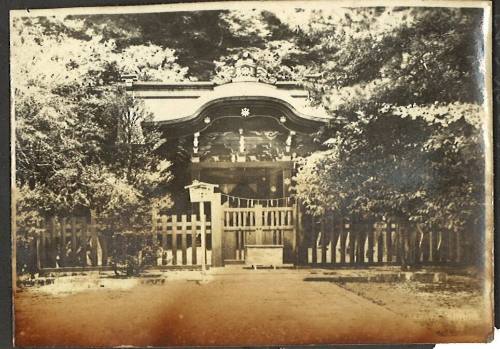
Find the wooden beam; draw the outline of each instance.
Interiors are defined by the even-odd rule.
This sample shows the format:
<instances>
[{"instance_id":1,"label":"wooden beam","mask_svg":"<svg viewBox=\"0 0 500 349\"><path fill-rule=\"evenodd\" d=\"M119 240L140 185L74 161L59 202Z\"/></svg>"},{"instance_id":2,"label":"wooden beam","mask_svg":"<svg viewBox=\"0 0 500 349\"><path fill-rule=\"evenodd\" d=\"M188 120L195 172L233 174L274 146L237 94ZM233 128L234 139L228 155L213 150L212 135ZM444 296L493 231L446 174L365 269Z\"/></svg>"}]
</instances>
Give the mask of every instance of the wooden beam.
<instances>
[{"instance_id":1,"label":"wooden beam","mask_svg":"<svg viewBox=\"0 0 500 349\"><path fill-rule=\"evenodd\" d=\"M293 168L293 161L268 161L246 162L231 162L208 162L190 163L191 170L196 170L213 168L218 169L241 168L272 168L289 169Z\"/></svg>"}]
</instances>

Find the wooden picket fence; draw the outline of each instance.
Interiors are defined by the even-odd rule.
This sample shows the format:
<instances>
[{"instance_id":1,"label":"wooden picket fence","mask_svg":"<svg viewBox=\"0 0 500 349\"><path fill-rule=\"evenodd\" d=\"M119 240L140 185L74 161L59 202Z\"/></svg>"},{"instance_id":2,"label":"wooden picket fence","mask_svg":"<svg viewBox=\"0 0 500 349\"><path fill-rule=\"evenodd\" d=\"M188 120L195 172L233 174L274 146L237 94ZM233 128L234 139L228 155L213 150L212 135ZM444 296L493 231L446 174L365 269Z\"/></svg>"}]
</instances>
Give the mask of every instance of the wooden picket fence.
<instances>
[{"instance_id":1,"label":"wooden picket fence","mask_svg":"<svg viewBox=\"0 0 500 349\"><path fill-rule=\"evenodd\" d=\"M202 258L205 258L205 264L210 264L211 258L211 223L205 215L199 216L194 214L190 215L158 215L153 211L152 225L153 239L159 243L163 251L167 256L163 260L163 265L171 265L175 266L182 265L201 265ZM205 233L205 237L201 236ZM204 239L207 245L203 242Z\"/></svg>"},{"instance_id":2,"label":"wooden picket fence","mask_svg":"<svg viewBox=\"0 0 500 349\"><path fill-rule=\"evenodd\" d=\"M117 249L124 248L116 246L116 242L110 235L105 233L93 217L52 217L45 221L36 222L39 235L35 242L32 253L36 255L35 260L37 270L51 269L102 269L109 268L111 254ZM157 215L153 211L152 228L150 233L136 234L134 238L147 239L146 244L157 247L152 266L165 267L199 266L204 257L208 266L211 260L211 222L204 216L200 218L196 215ZM206 246L202 246L202 232L205 233ZM133 238L128 234L122 234L118 233L113 236L124 235Z\"/></svg>"},{"instance_id":3,"label":"wooden picket fence","mask_svg":"<svg viewBox=\"0 0 500 349\"><path fill-rule=\"evenodd\" d=\"M106 241L99 236L98 230L98 226L93 218L87 219L87 217L65 217L59 218L53 217L45 221L39 221L40 234L36 242L36 261L38 269L49 268L76 267L91 267L104 266L107 264L108 252Z\"/></svg>"},{"instance_id":4,"label":"wooden picket fence","mask_svg":"<svg viewBox=\"0 0 500 349\"><path fill-rule=\"evenodd\" d=\"M459 232L441 231L422 231L406 223L395 220L372 222L354 221L342 218L336 218L332 215L327 215L317 220L312 217L305 218L305 229L306 233L299 247L299 264L331 266L353 265L362 266L387 264L404 265L460 264L467 261L466 241Z\"/></svg>"},{"instance_id":5,"label":"wooden picket fence","mask_svg":"<svg viewBox=\"0 0 500 349\"><path fill-rule=\"evenodd\" d=\"M148 240L155 249L152 265L159 267L184 267L201 266L203 258L208 266L219 255L226 262L245 260L245 245L283 245L283 262L294 265L332 267L341 266L400 265L418 265L467 264L474 258L470 241L464 233L445 231L423 231L408 223L393 219L374 221L358 221L328 214L318 219L301 213L295 204L290 207L265 207L258 205L249 208L220 206L220 226L221 241L213 246L212 229L213 224L207 216L198 214L186 215L159 215L152 210L151 228L139 237ZM109 232L105 233L92 217L55 217L37 223L38 236L32 249L37 269L72 268L109 268L111 254L117 252L117 247Z\"/></svg>"}]
</instances>

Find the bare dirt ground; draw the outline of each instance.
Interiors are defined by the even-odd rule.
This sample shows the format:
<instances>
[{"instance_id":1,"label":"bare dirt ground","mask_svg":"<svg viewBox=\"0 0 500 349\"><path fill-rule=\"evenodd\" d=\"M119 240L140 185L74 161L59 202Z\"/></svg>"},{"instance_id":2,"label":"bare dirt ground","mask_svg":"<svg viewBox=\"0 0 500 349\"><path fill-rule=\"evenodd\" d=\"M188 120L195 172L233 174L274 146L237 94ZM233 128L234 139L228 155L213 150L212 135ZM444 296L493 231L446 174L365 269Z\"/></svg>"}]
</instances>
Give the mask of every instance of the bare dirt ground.
<instances>
[{"instance_id":1,"label":"bare dirt ground","mask_svg":"<svg viewBox=\"0 0 500 349\"><path fill-rule=\"evenodd\" d=\"M487 304L478 280L472 280L468 277L454 276L448 278L447 282L427 284L416 282L390 283L350 283L340 284L340 286L376 303L393 312L406 318L411 319L431 329L437 334L443 337L456 338L456 341L466 342L477 340L478 335L482 334L483 338L487 337L491 330L488 326L488 320Z\"/></svg>"},{"instance_id":2,"label":"bare dirt ground","mask_svg":"<svg viewBox=\"0 0 500 349\"><path fill-rule=\"evenodd\" d=\"M245 270L234 267L209 271L205 276L198 272L167 272L156 278L165 281L154 285L143 283L144 278L114 279L97 274L84 276L59 278L55 284L18 290L15 299L15 326L16 346L114 346L123 345L146 346L215 345L272 345L297 344L413 342L427 343L484 340L490 329L476 324L481 322L482 297L478 289L436 291L416 283L337 283L314 280L317 276L328 275L329 271L315 270ZM472 319L462 328L457 325L463 317ZM458 321L450 323L454 315Z\"/></svg>"}]
</instances>

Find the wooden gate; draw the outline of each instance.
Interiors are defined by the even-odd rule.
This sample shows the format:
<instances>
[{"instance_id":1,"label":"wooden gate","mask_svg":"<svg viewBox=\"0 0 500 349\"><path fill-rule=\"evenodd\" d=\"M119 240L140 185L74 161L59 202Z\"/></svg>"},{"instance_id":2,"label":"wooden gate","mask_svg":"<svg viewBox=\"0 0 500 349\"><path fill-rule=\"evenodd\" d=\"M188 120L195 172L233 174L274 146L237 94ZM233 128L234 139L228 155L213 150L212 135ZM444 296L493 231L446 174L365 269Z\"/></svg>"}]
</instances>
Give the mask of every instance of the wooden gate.
<instances>
[{"instance_id":1,"label":"wooden gate","mask_svg":"<svg viewBox=\"0 0 500 349\"><path fill-rule=\"evenodd\" d=\"M245 261L246 245L283 246L283 263L295 263L296 240L297 222L296 218L297 214L297 208L295 204L290 206L278 207L265 207L261 205L256 205L252 207L230 207L227 202L222 207L222 218L223 222L222 227L223 231L222 236L223 257L225 264Z\"/></svg>"}]
</instances>

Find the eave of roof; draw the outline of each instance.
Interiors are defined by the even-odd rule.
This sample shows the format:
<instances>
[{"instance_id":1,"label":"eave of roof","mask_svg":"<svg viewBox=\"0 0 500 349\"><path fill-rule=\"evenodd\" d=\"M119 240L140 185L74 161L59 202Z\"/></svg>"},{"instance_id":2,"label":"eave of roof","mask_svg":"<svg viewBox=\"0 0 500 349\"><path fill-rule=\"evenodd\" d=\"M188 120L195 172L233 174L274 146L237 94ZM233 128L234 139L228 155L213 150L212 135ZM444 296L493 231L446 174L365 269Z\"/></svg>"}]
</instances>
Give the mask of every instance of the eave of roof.
<instances>
[{"instance_id":1,"label":"eave of roof","mask_svg":"<svg viewBox=\"0 0 500 349\"><path fill-rule=\"evenodd\" d=\"M287 107L299 117L313 121L325 123L332 118L323 108L311 106L308 100L308 92L303 88L301 83L296 81L284 81L271 84L258 81L238 81L222 84L217 84L213 82L133 82L127 86L127 90L136 97L144 100L146 105L154 115L154 122L169 123L181 122L193 118L200 114L203 109L215 102L220 102L226 100L256 100L261 99L274 100Z\"/></svg>"}]
</instances>

